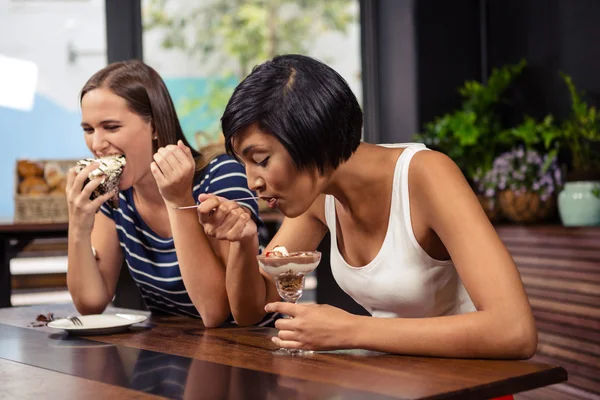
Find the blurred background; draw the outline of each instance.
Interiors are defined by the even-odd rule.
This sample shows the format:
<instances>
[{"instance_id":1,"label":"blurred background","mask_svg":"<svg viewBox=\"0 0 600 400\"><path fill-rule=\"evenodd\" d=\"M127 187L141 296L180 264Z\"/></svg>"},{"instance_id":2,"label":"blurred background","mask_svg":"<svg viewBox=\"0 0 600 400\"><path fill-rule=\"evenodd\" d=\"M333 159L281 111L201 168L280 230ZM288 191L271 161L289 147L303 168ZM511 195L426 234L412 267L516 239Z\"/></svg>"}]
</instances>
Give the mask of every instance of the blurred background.
<instances>
[{"instance_id":1,"label":"blurred background","mask_svg":"<svg viewBox=\"0 0 600 400\"><path fill-rule=\"evenodd\" d=\"M11 144L0 148L0 218L21 223L60 223L68 220L64 196L40 197L40 193L23 192L25 176L20 176L16 167L26 159L41 166L40 174L50 166L67 168L75 160L89 156L80 126L79 91L90 76L109 62L132 58L142 59L161 74L172 96L186 137L196 148L221 140L220 117L235 86L259 63L280 53L302 53L324 60L343 75L361 102L362 96L359 4L357 0L313 1L275 0L266 2L250 0L173 1L155 0L129 1L24 1L0 0L0 55L17 66L12 72L23 82L34 80L30 101L24 106L13 99L0 108L0 131ZM62 280L66 270L66 238L33 239L10 263L12 274L23 278L13 285L12 305L20 305L70 299ZM280 217L268 217L271 233L277 228ZM20 67L29 63L34 71L26 74ZM23 88L11 85L14 91L23 93ZM39 291L39 286L49 286L52 290Z\"/></svg>"},{"instance_id":2,"label":"blurred background","mask_svg":"<svg viewBox=\"0 0 600 400\"><path fill-rule=\"evenodd\" d=\"M0 0L0 183L0 235L2 239L1 306L70 301L65 282L67 212L60 180L48 178L77 159L90 156L81 134L78 94L86 79L110 62L140 58L158 71L167 83L188 141L198 148L221 139L219 119L233 89L256 65L280 53L303 53L328 63L346 79L362 105L365 116L364 140L373 143L422 142L449 155L459 165L518 265L532 305L540 334L538 360L560 364L569 370L569 383L527 394L520 398L600 398L600 127L596 109L600 98L600 1L594 0L61 0ZM366 313L338 288L328 270L328 236L321 245L324 260L310 281L303 300L332 304L356 313ZM122 275L115 304L143 308L126 273ZM282 218L278 213L262 211L270 235L276 231ZM32 176L41 179L38 186L25 181Z\"/></svg>"}]
</instances>

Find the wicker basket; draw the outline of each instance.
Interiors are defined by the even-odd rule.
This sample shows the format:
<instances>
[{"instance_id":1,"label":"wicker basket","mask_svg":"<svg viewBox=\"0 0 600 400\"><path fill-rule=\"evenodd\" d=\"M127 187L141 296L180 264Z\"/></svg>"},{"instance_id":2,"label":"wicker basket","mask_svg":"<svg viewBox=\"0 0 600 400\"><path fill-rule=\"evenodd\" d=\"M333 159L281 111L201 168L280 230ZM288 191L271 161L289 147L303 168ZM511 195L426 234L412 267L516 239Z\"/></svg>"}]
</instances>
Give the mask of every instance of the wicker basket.
<instances>
[{"instance_id":1,"label":"wicker basket","mask_svg":"<svg viewBox=\"0 0 600 400\"><path fill-rule=\"evenodd\" d=\"M539 222L544 220L550 216L555 212L556 206L555 198L551 197L544 201L537 193L526 192L519 195L510 190L504 190L499 195L499 202L503 215L513 222L526 224Z\"/></svg>"},{"instance_id":2,"label":"wicker basket","mask_svg":"<svg viewBox=\"0 0 600 400\"><path fill-rule=\"evenodd\" d=\"M19 193L19 185L22 180L17 171L17 166L20 160L19 159L15 165L14 208L14 221L18 223L63 223L68 222L68 209L65 193L31 195ZM55 163L62 169L65 174L70 167L74 166L77 160L36 160L35 162L43 166L49 162Z\"/></svg>"},{"instance_id":3,"label":"wicker basket","mask_svg":"<svg viewBox=\"0 0 600 400\"><path fill-rule=\"evenodd\" d=\"M478 194L477 197L482 207L488 218L491 222L495 222L501 219L502 213L498 200L495 198L490 198L483 196L485 195Z\"/></svg>"}]
</instances>

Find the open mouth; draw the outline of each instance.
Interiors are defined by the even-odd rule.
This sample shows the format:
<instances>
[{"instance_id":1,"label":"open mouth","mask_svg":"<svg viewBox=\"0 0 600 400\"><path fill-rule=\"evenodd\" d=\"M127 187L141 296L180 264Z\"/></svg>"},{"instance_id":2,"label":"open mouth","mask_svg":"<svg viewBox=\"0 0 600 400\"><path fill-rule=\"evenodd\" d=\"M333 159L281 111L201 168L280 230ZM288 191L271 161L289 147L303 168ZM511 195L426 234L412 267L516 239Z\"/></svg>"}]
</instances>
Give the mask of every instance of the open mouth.
<instances>
[{"instance_id":1,"label":"open mouth","mask_svg":"<svg viewBox=\"0 0 600 400\"><path fill-rule=\"evenodd\" d=\"M261 198L267 202L269 208L273 209L277 208L278 203L278 199L274 197L267 197L261 196Z\"/></svg>"}]
</instances>

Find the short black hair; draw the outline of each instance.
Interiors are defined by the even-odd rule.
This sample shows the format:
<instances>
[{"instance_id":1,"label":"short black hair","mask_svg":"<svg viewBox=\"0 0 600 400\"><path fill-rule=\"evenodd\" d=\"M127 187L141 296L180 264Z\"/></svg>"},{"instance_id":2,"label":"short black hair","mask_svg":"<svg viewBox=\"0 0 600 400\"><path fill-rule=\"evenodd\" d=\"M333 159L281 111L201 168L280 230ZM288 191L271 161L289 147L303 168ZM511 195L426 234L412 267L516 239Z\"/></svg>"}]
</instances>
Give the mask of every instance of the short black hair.
<instances>
[{"instance_id":1,"label":"short black hair","mask_svg":"<svg viewBox=\"0 0 600 400\"><path fill-rule=\"evenodd\" d=\"M320 61L301 55L290 54L278 56L253 68L252 72L237 86L227 105L221 120L227 152L235 157L232 144L233 137L240 131L255 123L264 132L275 136L288 151L296 167L300 169L316 166L322 175L326 167L335 168L350 157L360 144L363 121L363 115L359 103L345 80L333 69Z\"/></svg>"}]
</instances>

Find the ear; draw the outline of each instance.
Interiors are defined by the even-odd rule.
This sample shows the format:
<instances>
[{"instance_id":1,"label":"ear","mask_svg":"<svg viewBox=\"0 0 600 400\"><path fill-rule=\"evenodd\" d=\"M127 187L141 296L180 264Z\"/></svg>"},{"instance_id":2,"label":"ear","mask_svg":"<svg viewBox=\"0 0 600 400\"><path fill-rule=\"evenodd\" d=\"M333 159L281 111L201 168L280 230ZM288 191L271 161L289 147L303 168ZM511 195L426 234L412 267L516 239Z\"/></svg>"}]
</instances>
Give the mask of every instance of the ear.
<instances>
[{"instance_id":1,"label":"ear","mask_svg":"<svg viewBox=\"0 0 600 400\"><path fill-rule=\"evenodd\" d=\"M158 136L155 128L153 118L152 120L151 116L147 122L147 124L148 122L152 131L152 140L157 140Z\"/></svg>"}]
</instances>

